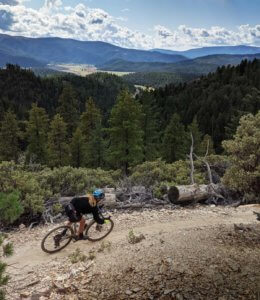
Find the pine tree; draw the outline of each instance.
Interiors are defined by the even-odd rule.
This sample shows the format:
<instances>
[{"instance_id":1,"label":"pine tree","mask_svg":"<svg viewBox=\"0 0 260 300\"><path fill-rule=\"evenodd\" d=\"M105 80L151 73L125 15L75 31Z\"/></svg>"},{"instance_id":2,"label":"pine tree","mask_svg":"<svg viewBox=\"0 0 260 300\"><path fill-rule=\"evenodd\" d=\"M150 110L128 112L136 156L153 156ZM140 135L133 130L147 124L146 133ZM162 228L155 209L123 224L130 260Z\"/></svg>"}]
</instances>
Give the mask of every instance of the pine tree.
<instances>
[{"instance_id":1,"label":"pine tree","mask_svg":"<svg viewBox=\"0 0 260 300\"><path fill-rule=\"evenodd\" d=\"M174 113L172 117L170 121L170 122L166 128L163 138L163 142L162 149L163 158L169 163L171 163L177 160L184 159L186 155L188 152L188 138L184 125L180 122L180 118L178 114Z\"/></svg>"},{"instance_id":2,"label":"pine tree","mask_svg":"<svg viewBox=\"0 0 260 300\"><path fill-rule=\"evenodd\" d=\"M82 167L85 165L86 153L86 143L84 137L80 128L78 127L74 133L72 139L70 146L70 150L71 164L72 166L77 168Z\"/></svg>"},{"instance_id":3,"label":"pine tree","mask_svg":"<svg viewBox=\"0 0 260 300\"><path fill-rule=\"evenodd\" d=\"M259 166L260 158L260 111L255 115L249 114L241 117L236 133L232 140L223 141L222 145L229 155L232 161L232 166L224 173L223 182L231 188L239 191L245 195L245 199L249 201L255 201L260 203L259 187L260 185L260 164Z\"/></svg>"},{"instance_id":4,"label":"pine tree","mask_svg":"<svg viewBox=\"0 0 260 300\"><path fill-rule=\"evenodd\" d=\"M32 108L29 112L29 120L27 123L26 133L28 141L28 145L27 149L29 160L33 159L34 162L38 162L44 164L47 162L47 144L48 122L48 117L44 109L39 107L35 104L32 104Z\"/></svg>"},{"instance_id":5,"label":"pine tree","mask_svg":"<svg viewBox=\"0 0 260 300\"><path fill-rule=\"evenodd\" d=\"M21 133L19 129L18 122L14 113L9 110L4 114L3 119L3 120L0 125L0 160L13 160L17 162L20 151L19 144L19 138L21 137Z\"/></svg>"},{"instance_id":6,"label":"pine tree","mask_svg":"<svg viewBox=\"0 0 260 300\"><path fill-rule=\"evenodd\" d=\"M103 164L104 156L104 142L102 134L102 118L100 109L96 107L96 106L92 98L89 98L86 103L86 110L81 116L81 120L80 127L84 136L86 143L86 166L96 168L94 167L99 167Z\"/></svg>"},{"instance_id":7,"label":"pine tree","mask_svg":"<svg viewBox=\"0 0 260 300\"><path fill-rule=\"evenodd\" d=\"M69 148L67 143L66 142L67 133L66 128L66 123L64 122L62 117L58 114L57 113L52 121L50 126L50 130L48 136L48 161L50 166L54 167L63 166L67 164L68 162L68 156Z\"/></svg>"},{"instance_id":8,"label":"pine tree","mask_svg":"<svg viewBox=\"0 0 260 300\"><path fill-rule=\"evenodd\" d=\"M143 115L141 124L144 132L143 139L143 150L144 156L143 160L146 161L150 161L155 160L158 156L158 142L159 136L158 132L157 115L155 111L154 104L154 99L150 93L146 91L141 95L140 101L142 105L142 111Z\"/></svg>"},{"instance_id":9,"label":"pine tree","mask_svg":"<svg viewBox=\"0 0 260 300\"><path fill-rule=\"evenodd\" d=\"M110 127L108 131L110 135L110 141L109 156L111 164L117 167L122 168L126 175L127 173L128 175L129 167L138 163L142 161L143 157L143 151L142 147L143 141L143 131L141 128L141 120L142 116L140 104L134 100L128 91L122 91L117 100L116 105L112 108L111 115L109 121Z\"/></svg>"},{"instance_id":10,"label":"pine tree","mask_svg":"<svg viewBox=\"0 0 260 300\"><path fill-rule=\"evenodd\" d=\"M63 89L58 101L59 101L58 113L60 113L60 114L67 126L68 137L71 138L77 126L78 121L79 117L79 111L78 106L79 108L79 103L75 92L73 89L72 85L70 83L66 83Z\"/></svg>"}]
</instances>

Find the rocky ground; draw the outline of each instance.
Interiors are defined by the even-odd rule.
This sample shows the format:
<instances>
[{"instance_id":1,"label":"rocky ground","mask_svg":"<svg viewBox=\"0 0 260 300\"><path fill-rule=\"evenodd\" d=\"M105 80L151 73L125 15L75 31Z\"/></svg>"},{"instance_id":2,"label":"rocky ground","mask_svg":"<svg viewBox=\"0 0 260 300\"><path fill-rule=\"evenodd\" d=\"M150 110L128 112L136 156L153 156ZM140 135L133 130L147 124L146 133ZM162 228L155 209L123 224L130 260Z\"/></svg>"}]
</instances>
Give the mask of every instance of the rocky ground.
<instances>
[{"instance_id":1,"label":"rocky ground","mask_svg":"<svg viewBox=\"0 0 260 300\"><path fill-rule=\"evenodd\" d=\"M57 254L49 255L40 250L40 243L45 233L57 225L37 227L30 230L25 228L9 234L9 240L13 241L15 248L15 254L6 260L11 278L7 287L7 299L51 299L55 300L62 299L72 300L83 299L211 299L225 300L232 299L260 299L260 223L252 211L260 211L260 206L250 206L230 207L198 206L194 208L163 208L159 210L149 210L130 212L114 211L110 212L115 223L115 228L105 240L98 242L81 241L73 243Z\"/></svg>"}]
</instances>

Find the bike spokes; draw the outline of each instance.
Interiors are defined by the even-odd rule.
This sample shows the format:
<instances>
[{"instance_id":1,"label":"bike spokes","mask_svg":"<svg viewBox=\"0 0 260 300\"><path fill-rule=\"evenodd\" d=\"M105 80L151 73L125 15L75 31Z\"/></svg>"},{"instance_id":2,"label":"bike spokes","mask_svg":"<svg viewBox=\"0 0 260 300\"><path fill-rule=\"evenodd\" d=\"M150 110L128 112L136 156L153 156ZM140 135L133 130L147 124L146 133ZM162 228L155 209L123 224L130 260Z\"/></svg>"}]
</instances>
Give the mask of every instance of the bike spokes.
<instances>
[{"instance_id":1,"label":"bike spokes","mask_svg":"<svg viewBox=\"0 0 260 300\"><path fill-rule=\"evenodd\" d=\"M112 231L113 227L114 224L113 224L112 220L108 220L106 224L101 225L94 222L95 223L90 224L86 231L87 238L92 241L97 241L102 239L106 236Z\"/></svg>"},{"instance_id":2,"label":"bike spokes","mask_svg":"<svg viewBox=\"0 0 260 300\"><path fill-rule=\"evenodd\" d=\"M73 237L74 236L73 231L70 227L66 226L61 226L59 227L54 229L47 234L42 242L42 250L48 253L52 253L57 252L67 246Z\"/></svg>"}]
</instances>

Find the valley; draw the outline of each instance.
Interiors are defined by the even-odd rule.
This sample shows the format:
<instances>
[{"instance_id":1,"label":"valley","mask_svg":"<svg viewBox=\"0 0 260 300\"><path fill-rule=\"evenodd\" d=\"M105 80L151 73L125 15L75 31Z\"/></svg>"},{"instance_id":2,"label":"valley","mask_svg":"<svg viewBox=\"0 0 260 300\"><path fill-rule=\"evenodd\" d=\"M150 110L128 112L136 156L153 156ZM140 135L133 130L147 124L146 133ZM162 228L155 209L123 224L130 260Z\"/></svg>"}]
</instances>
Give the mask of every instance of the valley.
<instances>
[{"instance_id":1,"label":"valley","mask_svg":"<svg viewBox=\"0 0 260 300\"><path fill-rule=\"evenodd\" d=\"M80 76L84 76L82 77L95 73L100 72L104 72L109 74L113 74L119 76L128 75L126 74L130 74L133 72L116 71L112 71L106 70L108 71L98 70L94 65L82 64L49 64L48 63L47 68L60 72L62 72L71 73Z\"/></svg>"}]
</instances>

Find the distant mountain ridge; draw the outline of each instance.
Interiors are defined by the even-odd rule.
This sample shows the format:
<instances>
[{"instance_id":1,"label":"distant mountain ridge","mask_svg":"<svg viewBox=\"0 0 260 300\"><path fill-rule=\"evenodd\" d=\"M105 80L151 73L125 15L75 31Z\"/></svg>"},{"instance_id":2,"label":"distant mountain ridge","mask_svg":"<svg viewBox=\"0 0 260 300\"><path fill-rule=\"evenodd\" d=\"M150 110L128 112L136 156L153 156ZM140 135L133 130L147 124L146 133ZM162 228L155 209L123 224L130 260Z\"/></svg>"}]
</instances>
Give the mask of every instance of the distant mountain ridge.
<instances>
[{"instance_id":1,"label":"distant mountain ridge","mask_svg":"<svg viewBox=\"0 0 260 300\"><path fill-rule=\"evenodd\" d=\"M0 66L5 66L7 63L11 64L15 64L20 65L26 68L29 67L44 67L46 64L44 62L38 61L36 59L28 57L23 56L19 56L11 55L7 53L4 51L0 50Z\"/></svg>"},{"instance_id":2,"label":"distant mountain ridge","mask_svg":"<svg viewBox=\"0 0 260 300\"><path fill-rule=\"evenodd\" d=\"M158 49L146 50L129 49L120 47L107 43L99 41L81 41L56 37L48 38L30 38L19 36L11 36L0 33L0 67L4 67L8 63L17 64L23 67L33 67L40 68L45 67L49 64L89 64L97 66L100 69L112 71L143 72L176 72L190 74L206 74L214 70L220 65L235 64L239 64L242 59L251 59L258 57L256 53L260 53L260 47L242 46L231 46L207 47L182 51L175 51Z\"/></svg>"},{"instance_id":3,"label":"distant mountain ridge","mask_svg":"<svg viewBox=\"0 0 260 300\"><path fill-rule=\"evenodd\" d=\"M160 49L153 49L149 51L153 52L157 52L167 54L177 54L186 56L188 58L192 59L204 56L220 54L240 55L249 54L255 54L260 53L260 47L241 45L237 46L221 46L205 47L187 50L183 51L179 51Z\"/></svg>"},{"instance_id":4,"label":"distant mountain ridge","mask_svg":"<svg viewBox=\"0 0 260 300\"><path fill-rule=\"evenodd\" d=\"M4 51L14 56L30 57L30 58L46 63L65 63L88 64L92 64L94 65L104 63L112 59L122 59L130 61L139 62L178 62L188 59L181 55L176 55L132 49L122 48L105 42L85 41L79 41L71 39L55 38L28 38L17 36L11 36L0 34L0 51Z\"/></svg>"},{"instance_id":5,"label":"distant mountain ridge","mask_svg":"<svg viewBox=\"0 0 260 300\"><path fill-rule=\"evenodd\" d=\"M227 65L236 65L240 63L243 59L251 60L255 59L260 59L260 52L259 54L245 55L212 55L201 57L195 59L191 59L180 62L174 63L165 63L153 62L155 63L141 62L143 63L125 61L121 60L113 60L106 63L97 67L102 70L115 71L142 72L167 72L185 74L195 74L202 75L207 74L216 70L218 66Z\"/></svg>"}]
</instances>

